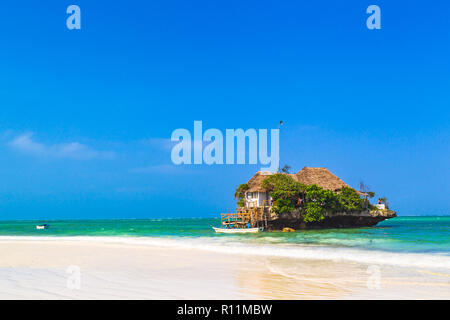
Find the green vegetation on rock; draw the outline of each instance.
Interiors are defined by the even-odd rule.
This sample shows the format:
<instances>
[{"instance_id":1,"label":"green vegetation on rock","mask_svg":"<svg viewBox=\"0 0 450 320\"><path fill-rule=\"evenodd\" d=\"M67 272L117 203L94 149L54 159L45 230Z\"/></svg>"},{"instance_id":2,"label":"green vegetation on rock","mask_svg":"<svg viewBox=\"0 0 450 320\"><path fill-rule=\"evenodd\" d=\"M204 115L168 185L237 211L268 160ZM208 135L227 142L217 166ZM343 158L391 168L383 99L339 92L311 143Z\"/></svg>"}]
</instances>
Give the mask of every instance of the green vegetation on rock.
<instances>
[{"instance_id":1,"label":"green vegetation on rock","mask_svg":"<svg viewBox=\"0 0 450 320\"><path fill-rule=\"evenodd\" d=\"M344 187L336 192L324 189L316 185L312 185L306 186L294 180L291 176L281 173L276 173L263 180L262 187L268 191L273 200L273 211L278 214L289 213L296 209L300 210L305 222L314 222L323 220L325 212L331 213L361 211L368 208L368 201L362 199L358 193L353 189L348 187ZM246 190L248 190L248 185L244 184L238 187L235 194L239 206L244 206L244 195Z\"/></svg>"},{"instance_id":2,"label":"green vegetation on rock","mask_svg":"<svg viewBox=\"0 0 450 320\"><path fill-rule=\"evenodd\" d=\"M248 184L241 184L236 190L234 196L237 201L237 205L240 207L242 207L245 205L245 201L244 196L245 198L245 193L249 188Z\"/></svg>"}]
</instances>

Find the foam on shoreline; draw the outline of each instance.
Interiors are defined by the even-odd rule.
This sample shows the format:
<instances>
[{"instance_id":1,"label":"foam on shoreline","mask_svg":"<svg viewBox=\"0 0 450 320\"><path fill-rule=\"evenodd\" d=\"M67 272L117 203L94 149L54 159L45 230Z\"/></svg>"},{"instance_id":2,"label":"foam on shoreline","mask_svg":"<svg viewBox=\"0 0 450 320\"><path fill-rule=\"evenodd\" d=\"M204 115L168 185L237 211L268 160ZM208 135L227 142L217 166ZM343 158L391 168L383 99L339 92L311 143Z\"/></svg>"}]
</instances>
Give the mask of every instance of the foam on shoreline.
<instances>
[{"instance_id":1,"label":"foam on shoreline","mask_svg":"<svg viewBox=\"0 0 450 320\"><path fill-rule=\"evenodd\" d=\"M450 256L437 254L415 253L399 253L376 250L366 250L362 249L324 246L314 246L295 244L263 244L234 241L228 238L202 238L136 237L112 237L90 236L63 237L4 236L0 236L0 242L16 241L51 242L93 242L98 243L132 245L180 249L193 249L226 254L232 254L286 258L316 260L327 260L338 261L342 260L365 264L388 265L404 267L435 269L450 272Z\"/></svg>"}]
</instances>

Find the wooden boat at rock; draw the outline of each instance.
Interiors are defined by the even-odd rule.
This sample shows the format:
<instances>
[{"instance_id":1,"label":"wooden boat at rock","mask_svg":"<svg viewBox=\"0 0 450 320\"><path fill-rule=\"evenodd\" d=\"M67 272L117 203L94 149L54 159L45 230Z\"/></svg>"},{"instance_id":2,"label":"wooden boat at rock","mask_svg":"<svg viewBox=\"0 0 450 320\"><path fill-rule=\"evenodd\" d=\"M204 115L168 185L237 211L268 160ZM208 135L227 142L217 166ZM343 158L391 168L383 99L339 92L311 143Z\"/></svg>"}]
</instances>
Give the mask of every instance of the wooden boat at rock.
<instances>
[{"instance_id":1,"label":"wooden boat at rock","mask_svg":"<svg viewBox=\"0 0 450 320\"><path fill-rule=\"evenodd\" d=\"M240 233L257 233L263 231L267 228L267 218L264 212L258 212L255 210L251 211L247 210L238 210L238 213L221 213L221 227L219 228L212 226L213 230L217 233L233 234Z\"/></svg>"},{"instance_id":2,"label":"wooden boat at rock","mask_svg":"<svg viewBox=\"0 0 450 320\"><path fill-rule=\"evenodd\" d=\"M234 234L239 233L255 233L260 232L264 230L262 227L254 228L222 228L212 227L216 233Z\"/></svg>"}]
</instances>

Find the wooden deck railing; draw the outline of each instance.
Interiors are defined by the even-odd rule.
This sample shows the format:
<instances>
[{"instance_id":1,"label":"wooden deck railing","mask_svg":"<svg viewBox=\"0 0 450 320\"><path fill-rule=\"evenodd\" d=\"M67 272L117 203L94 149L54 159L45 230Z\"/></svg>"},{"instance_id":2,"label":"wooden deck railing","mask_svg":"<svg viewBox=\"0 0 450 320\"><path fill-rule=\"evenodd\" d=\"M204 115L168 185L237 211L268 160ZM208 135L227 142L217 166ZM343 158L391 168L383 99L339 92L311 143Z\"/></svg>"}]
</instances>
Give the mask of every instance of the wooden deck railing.
<instances>
[{"instance_id":1,"label":"wooden deck railing","mask_svg":"<svg viewBox=\"0 0 450 320\"><path fill-rule=\"evenodd\" d=\"M221 226L227 226L242 227L248 223L251 227L267 227L267 221L270 214L267 207L256 207L254 208L238 208L237 213L221 213Z\"/></svg>"}]
</instances>

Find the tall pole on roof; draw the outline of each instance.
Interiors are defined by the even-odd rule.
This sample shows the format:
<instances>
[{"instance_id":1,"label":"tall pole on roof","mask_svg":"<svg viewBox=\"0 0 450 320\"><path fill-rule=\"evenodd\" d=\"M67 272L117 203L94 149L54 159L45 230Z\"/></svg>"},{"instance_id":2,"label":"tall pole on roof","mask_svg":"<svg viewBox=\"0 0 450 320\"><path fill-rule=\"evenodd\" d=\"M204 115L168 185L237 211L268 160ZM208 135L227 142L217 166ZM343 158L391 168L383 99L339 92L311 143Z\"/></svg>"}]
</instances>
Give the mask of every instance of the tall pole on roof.
<instances>
[{"instance_id":1,"label":"tall pole on roof","mask_svg":"<svg viewBox=\"0 0 450 320\"><path fill-rule=\"evenodd\" d=\"M278 130L280 131L282 125L283 125L283 121L281 120L280 119L278 126ZM282 171L281 170L281 166L280 168L281 162L281 156L280 157L279 161L279 165L278 172ZM279 154L281 155L280 149L281 149L281 142L279 142L280 146L279 144ZM281 136L280 132L279 134L279 138Z\"/></svg>"}]
</instances>

